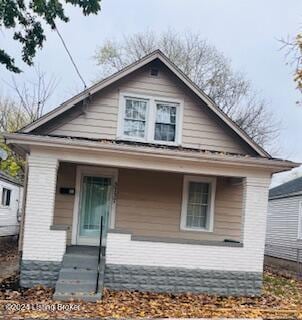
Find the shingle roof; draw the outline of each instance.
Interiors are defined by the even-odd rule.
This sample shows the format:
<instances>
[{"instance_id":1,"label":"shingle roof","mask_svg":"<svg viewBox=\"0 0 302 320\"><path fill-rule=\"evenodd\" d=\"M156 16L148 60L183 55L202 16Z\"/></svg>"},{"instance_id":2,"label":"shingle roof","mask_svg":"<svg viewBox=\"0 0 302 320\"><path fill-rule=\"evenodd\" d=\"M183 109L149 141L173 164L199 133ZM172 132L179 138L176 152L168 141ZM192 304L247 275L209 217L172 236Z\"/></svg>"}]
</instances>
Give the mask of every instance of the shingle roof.
<instances>
[{"instance_id":1,"label":"shingle roof","mask_svg":"<svg viewBox=\"0 0 302 320\"><path fill-rule=\"evenodd\" d=\"M273 198L276 197L289 195L300 192L302 193L302 177L300 177L285 183L279 186L272 188L269 192L269 198Z\"/></svg>"}]
</instances>

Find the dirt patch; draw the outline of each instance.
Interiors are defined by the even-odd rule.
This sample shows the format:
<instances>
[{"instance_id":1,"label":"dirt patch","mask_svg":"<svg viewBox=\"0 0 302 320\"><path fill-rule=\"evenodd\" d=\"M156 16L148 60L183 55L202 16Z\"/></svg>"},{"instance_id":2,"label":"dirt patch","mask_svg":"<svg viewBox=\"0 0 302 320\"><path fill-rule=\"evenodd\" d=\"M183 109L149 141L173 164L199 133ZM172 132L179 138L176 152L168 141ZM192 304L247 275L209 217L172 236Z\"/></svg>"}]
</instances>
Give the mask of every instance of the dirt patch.
<instances>
[{"instance_id":1,"label":"dirt patch","mask_svg":"<svg viewBox=\"0 0 302 320\"><path fill-rule=\"evenodd\" d=\"M103 317L110 318L194 318L228 317L233 318L254 318L261 317L269 319L302 319L302 281L300 281L275 274L267 270L264 275L264 281L263 294L259 297L221 297L202 294L161 294L121 291L116 292L104 289L104 295L101 301L94 303L73 302L63 303L52 300L53 290L40 287L36 287L32 289L15 291L11 288L17 279L9 278L10 284L6 281L0 294L0 308L7 319L22 319L30 317L42 319L99 318Z\"/></svg>"},{"instance_id":2,"label":"dirt patch","mask_svg":"<svg viewBox=\"0 0 302 320\"><path fill-rule=\"evenodd\" d=\"M287 277L288 278L301 278L302 280L302 262L301 262L298 267L297 262L295 262L277 258L271 257L265 257L264 264L265 262L265 269L270 270L276 274Z\"/></svg>"},{"instance_id":3,"label":"dirt patch","mask_svg":"<svg viewBox=\"0 0 302 320\"><path fill-rule=\"evenodd\" d=\"M0 257L0 282L9 277L13 276L19 269L19 262L18 245L17 240L10 240L12 241L3 242L1 246Z\"/></svg>"}]
</instances>

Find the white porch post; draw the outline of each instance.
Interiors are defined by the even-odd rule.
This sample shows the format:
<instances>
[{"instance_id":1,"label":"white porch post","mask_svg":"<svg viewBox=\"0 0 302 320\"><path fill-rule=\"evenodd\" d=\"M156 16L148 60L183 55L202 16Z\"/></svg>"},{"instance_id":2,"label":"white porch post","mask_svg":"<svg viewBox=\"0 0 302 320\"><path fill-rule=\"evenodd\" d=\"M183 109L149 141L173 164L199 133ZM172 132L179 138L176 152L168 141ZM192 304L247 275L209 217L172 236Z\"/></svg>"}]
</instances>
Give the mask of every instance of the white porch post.
<instances>
[{"instance_id":1,"label":"white porch post","mask_svg":"<svg viewBox=\"0 0 302 320\"><path fill-rule=\"evenodd\" d=\"M61 262L66 246L66 231L62 230L50 230L53 220L57 175L58 159L41 155L33 155L28 156L28 181L26 205L24 229L23 254L22 260L48 261Z\"/></svg>"},{"instance_id":2,"label":"white porch post","mask_svg":"<svg viewBox=\"0 0 302 320\"><path fill-rule=\"evenodd\" d=\"M266 231L266 225L268 202L268 190L271 179L270 175L264 175L260 177L252 177L250 176L245 178L244 187L244 193L243 232L243 242L245 247L249 253L249 258L253 260L252 264L260 271L262 271L264 254L264 250Z\"/></svg>"}]
</instances>

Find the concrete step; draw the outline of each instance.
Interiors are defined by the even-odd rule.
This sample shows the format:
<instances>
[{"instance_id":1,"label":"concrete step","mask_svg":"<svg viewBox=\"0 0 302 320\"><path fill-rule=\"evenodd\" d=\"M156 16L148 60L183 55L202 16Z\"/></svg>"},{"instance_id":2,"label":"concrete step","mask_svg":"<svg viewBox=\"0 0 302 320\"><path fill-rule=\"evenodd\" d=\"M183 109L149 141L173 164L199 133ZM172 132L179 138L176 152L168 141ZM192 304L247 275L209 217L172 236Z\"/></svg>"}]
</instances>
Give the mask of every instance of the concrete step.
<instances>
[{"instance_id":1,"label":"concrete step","mask_svg":"<svg viewBox=\"0 0 302 320\"><path fill-rule=\"evenodd\" d=\"M63 258L62 267L59 274L59 278L56 284L54 299L64 301L74 300L91 301L96 301L101 299L101 294L103 287L105 263L105 257L101 258L98 294L93 293L95 292L97 274L98 254L98 247L78 246L72 246L67 248L66 252Z\"/></svg>"},{"instance_id":2,"label":"concrete step","mask_svg":"<svg viewBox=\"0 0 302 320\"><path fill-rule=\"evenodd\" d=\"M63 267L60 271L59 277L60 279L69 280L76 280L74 279L83 280L93 281L96 279L97 275L97 271L95 268L94 270L88 269L81 269L67 268Z\"/></svg>"},{"instance_id":3,"label":"concrete step","mask_svg":"<svg viewBox=\"0 0 302 320\"><path fill-rule=\"evenodd\" d=\"M63 301L78 301L95 302L101 300L102 296L101 292L96 294L92 293L81 292L71 293L73 294L69 293L59 292L56 291L53 297L54 300Z\"/></svg>"},{"instance_id":4,"label":"concrete step","mask_svg":"<svg viewBox=\"0 0 302 320\"><path fill-rule=\"evenodd\" d=\"M71 245L73 246L68 246L66 249L66 254L75 254L85 256L89 255L96 256L97 256L99 251L99 247L95 246L85 246Z\"/></svg>"},{"instance_id":5,"label":"concrete step","mask_svg":"<svg viewBox=\"0 0 302 320\"><path fill-rule=\"evenodd\" d=\"M92 293L95 291L96 283L96 279L93 280L95 281L80 280L76 279L72 280L67 280L59 279L56 284L56 291L59 292L70 293L81 292ZM99 282L99 288L102 288L103 281L100 277Z\"/></svg>"},{"instance_id":6,"label":"concrete step","mask_svg":"<svg viewBox=\"0 0 302 320\"><path fill-rule=\"evenodd\" d=\"M95 270L97 269L98 257L93 255L86 255L86 256L75 254L65 254L63 258L62 267L65 268L84 269Z\"/></svg>"}]
</instances>

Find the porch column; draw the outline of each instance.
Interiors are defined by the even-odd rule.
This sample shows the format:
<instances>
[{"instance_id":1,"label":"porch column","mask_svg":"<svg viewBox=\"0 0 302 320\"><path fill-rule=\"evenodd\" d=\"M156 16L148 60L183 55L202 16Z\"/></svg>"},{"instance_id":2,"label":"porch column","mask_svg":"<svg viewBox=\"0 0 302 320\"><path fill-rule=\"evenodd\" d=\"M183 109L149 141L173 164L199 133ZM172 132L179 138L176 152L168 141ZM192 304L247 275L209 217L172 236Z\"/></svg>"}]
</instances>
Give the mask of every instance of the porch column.
<instances>
[{"instance_id":1,"label":"porch column","mask_svg":"<svg viewBox=\"0 0 302 320\"><path fill-rule=\"evenodd\" d=\"M264 175L260 177L246 177L244 184L244 192L243 231L243 240L244 246L249 254L248 259L251 259L249 264L253 264L258 271L262 272L263 267L264 251L266 231L266 224L268 204L268 191L271 179L270 175Z\"/></svg>"},{"instance_id":2,"label":"porch column","mask_svg":"<svg viewBox=\"0 0 302 320\"><path fill-rule=\"evenodd\" d=\"M36 284L41 284L49 286L53 286L57 278L61 263L66 247L66 231L62 230L50 230L53 221L55 196L57 176L58 160L55 158L32 154L28 158L28 179L24 229L23 250L21 272L21 285L25 287L30 287Z\"/></svg>"}]
</instances>

